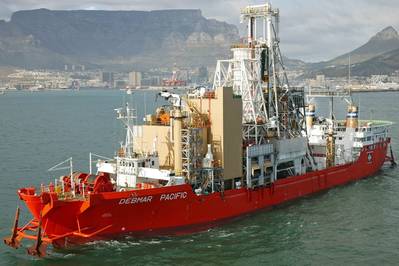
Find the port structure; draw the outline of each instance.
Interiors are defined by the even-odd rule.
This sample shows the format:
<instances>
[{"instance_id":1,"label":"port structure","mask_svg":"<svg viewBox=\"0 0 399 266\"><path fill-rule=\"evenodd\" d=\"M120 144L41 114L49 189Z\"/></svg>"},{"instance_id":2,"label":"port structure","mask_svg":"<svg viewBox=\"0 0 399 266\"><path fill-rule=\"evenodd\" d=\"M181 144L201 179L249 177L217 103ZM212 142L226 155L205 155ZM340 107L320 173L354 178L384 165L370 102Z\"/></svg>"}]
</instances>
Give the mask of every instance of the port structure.
<instances>
[{"instance_id":1,"label":"port structure","mask_svg":"<svg viewBox=\"0 0 399 266\"><path fill-rule=\"evenodd\" d=\"M304 94L303 89L290 87L284 66L279 45L279 10L272 8L270 2L263 5L248 6L241 10L241 23L247 22L247 39L242 43L232 46L233 58L226 60L218 60L215 73L213 88L224 86L232 87L235 95L241 96L243 104L243 138L245 143L257 145L267 143L267 136L289 138L300 136L304 129ZM258 30L261 24L263 29Z\"/></svg>"}]
</instances>

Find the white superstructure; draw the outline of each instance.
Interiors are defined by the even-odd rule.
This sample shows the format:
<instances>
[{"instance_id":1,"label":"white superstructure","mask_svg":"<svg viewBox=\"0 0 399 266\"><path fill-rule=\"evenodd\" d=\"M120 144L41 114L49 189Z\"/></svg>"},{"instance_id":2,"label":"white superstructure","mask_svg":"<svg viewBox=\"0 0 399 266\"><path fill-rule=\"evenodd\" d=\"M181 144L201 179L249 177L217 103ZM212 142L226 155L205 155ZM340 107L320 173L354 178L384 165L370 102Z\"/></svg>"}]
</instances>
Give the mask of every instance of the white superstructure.
<instances>
[{"instance_id":1,"label":"white superstructure","mask_svg":"<svg viewBox=\"0 0 399 266\"><path fill-rule=\"evenodd\" d=\"M314 158L318 169L323 169L327 167L329 139L332 143L333 150L331 154L334 158L329 158L337 165L352 162L357 159L361 149L365 146L379 143L386 140L389 136L389 130L392 122L387 121L365 120L359 120L358 108L353 102L350 93L346 91L322 89L310 90L307 96L307 109L306 118L307 128L306 132L313 157ZM346 115L346 120L336 120L333 113L333 103L334 99L342 99L347 103L348 107ZM316 98L325 98L330 99L330 118L325 118L316 115L317 111ZM332 136L329 136L329 132L332 132Z\"/></svg>"}]
</instances>

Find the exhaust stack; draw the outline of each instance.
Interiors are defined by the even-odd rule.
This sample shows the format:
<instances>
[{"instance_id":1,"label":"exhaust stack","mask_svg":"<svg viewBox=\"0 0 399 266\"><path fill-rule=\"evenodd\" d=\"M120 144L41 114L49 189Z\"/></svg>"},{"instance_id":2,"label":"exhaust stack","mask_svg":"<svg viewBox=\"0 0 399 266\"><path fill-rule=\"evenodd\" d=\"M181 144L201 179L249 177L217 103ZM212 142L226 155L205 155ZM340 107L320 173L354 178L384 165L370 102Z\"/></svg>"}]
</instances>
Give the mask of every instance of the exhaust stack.
<instances>
[{"instance_id":1,"label":"exhaust stack","mask_svg":"<svg viewBox=\"0 0 399 266\"><path fill-rule=\"evenodd\" d=\"M346 127L349 128L357 128L358 126L358 107L354 105L349 105L348 108L348 110L346 118Z\"/></svg>"},{"instance_id":2,"label":"exhaust stack","mask_svg":"<svg viewBox=\"0 0 399 266\"><path fill-rule=\"evenodd\" d=\"M182 173L182 118L183 120L182 114L180 108L175 108L173 112L173 128L174 156L174 166L175 174L177 175L181 175Z\"/></svg>"}]
</instances>

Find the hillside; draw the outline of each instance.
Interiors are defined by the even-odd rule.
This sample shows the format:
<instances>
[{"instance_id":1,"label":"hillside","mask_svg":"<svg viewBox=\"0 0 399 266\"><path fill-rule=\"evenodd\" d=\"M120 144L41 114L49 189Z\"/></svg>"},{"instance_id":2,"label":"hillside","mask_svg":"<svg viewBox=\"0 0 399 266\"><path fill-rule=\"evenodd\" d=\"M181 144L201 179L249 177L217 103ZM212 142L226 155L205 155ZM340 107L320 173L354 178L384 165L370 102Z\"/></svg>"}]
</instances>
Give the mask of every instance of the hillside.
<instances>
[{"instance_id":1,"label":"hillside","mask_svg":"<svg viewBox=\"0 0 399 266\"><path fill-rule=\"evenodd\" d=\"M330 65L341 65L348 64L348 58L350 54L351 59L351 63L355 63L364 62L372 58L385 53L399 48L399 36L397 31L393 27L389 26L379 32L371 38L368 42L356 49L350 52L340 56L327 63Z\"/></svg>"}]
</instances>

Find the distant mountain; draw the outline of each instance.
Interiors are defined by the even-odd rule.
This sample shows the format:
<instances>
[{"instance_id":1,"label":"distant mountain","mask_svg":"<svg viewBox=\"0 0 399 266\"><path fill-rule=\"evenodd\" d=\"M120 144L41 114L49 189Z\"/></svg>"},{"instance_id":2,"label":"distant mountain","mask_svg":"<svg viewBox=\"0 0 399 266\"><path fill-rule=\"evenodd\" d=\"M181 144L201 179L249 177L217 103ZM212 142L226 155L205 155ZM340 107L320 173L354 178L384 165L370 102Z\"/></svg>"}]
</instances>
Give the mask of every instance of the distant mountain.
<instances>
[{"instance_id":1,"label":"distant mountain","mask_svg":"<svg viewBox=\"0 0 399 266\"><path fill-rule=\"evenodd\" d=\"M360 76L383 75L388 75L398 70L399 70L399 49L387 52L362 62L354 64L351 64L351 72L353 76ZM348 65L341 65L333 67L323 69L319 72L331 77L342 77L348 75Z\"/></svg>"},{"instance_id":2,"label":"distant mountain","mask_svg":"<svg viewBox=\"0 0 399 266\"><path fill-rule=\"evenodd\" d=\"M351 63L357 63L366 61L372 58L385 53L399 48L399 35L397 31L391 26L384 29L376 34L365 44L358 48L350 52L340 56L328 62L329 65L341 65L348 64L348 59L350 54Z\"/></svg>"},{"instance_id":3,"label":"distant mountain","mask_svg":"<svg viewBox=\"0 0 399 266\"><path fill-rule=\"evenodd\" d=\"M90 66L99 66L111 68L130 69L134 67L140 69L152 67L171 66L176 63L180 66L214 65L217 57L225 57L229 52L228 48L231 43L239 39L238 30L234 25L203 17L200 10L171 10L149 11L88 11L84 10L68 11L55 11L44 9L33 10L15 12L12 16L10 22L0 21L0 65L8 65L31 68L32 67L61 68L66 64L84 64Z\"/></svg>"},{"instance_id":4,"label":"distant mountain","mask_svg":"<svg viewBox=\"0 0 399 266\"><path fill-rule=\"evenodd\" d=\"M230 58L230 45L239 40L239 34L236 26L215 20L203 17L200 10L121 11L89 11L85 10L65 11L55 11L43 9L14 12L9 22L0 20L0 66L11 66L29 68L45 68L62 69L65 64L83 64L88 68L92 67L119 70L143 70L156 67L170 67L176 64L180 67L214 66L217 59ZM391 26L384 29L371 38L367 43L352 51L328 61L317 63L306 63L300 60L282 58L288 70L305 70L305 77L313 77L317 74L324 74L328 76L346 76L348 72L348 58L350 54L353 75L389 74L399 68L398 56L399 52L399 33Z\"/></svg>"},{"instance_id":5,"label":"distant mountain","mask_svg":"<svg viewBox=\"0 0 399 266\"><path fill-rule=\"evenodd\" d=\"M308 69L307 76L311 76L317 74L324 74L328 76L344 76L348 74L349 55L350 57L352 75L388 74L399 69L399 61L392 60L399 51L399 34L391 25L379 32L370 39L367 43L352 51L343 55L337 57L329 61L310 64L306 65Z\"/></svg>"}]
</instances>

